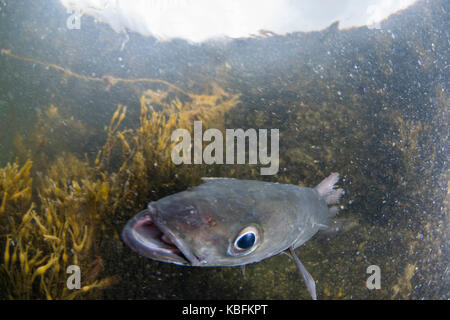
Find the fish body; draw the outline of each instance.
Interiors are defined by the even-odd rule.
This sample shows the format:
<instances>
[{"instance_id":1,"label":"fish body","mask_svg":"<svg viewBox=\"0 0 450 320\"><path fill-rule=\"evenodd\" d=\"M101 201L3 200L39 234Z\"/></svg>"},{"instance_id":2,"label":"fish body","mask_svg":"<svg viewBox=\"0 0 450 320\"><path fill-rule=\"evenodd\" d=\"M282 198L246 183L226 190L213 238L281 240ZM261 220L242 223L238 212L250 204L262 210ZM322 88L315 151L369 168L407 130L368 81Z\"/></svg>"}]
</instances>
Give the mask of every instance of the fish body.
<instances>
[{"instance_id":1,"label":"fish body","mask_svg":"<svg viewBox=\"0 0 450 320\"><path fill-rule=\"evenodd\" d=\"M303 275L306 270L295 255L294 250L313 237L315 233L330 226L332 217L337 211L336 205L343 193L343 189L335 189L335 184L339 178L339 174L332 174L314 188L268 182L227 178L204 178L204 183L185 191L168 196L148 204L148 208L138 214L129 221L122 232L122 238L127 245L139 254L155 260L190 266L235 266L253 263L283 252L290 252Z\"/></svg>"}]
</instances>

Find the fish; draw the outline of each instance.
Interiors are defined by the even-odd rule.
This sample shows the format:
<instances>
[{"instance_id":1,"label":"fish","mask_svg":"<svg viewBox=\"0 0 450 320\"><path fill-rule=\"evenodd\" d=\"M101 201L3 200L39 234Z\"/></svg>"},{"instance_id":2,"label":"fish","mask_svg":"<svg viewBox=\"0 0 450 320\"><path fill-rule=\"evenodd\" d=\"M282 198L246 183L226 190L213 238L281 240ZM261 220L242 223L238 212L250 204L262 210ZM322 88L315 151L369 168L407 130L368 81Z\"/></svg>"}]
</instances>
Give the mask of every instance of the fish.
<instances>
[{"instance_id":1,"label":"fish","mask_svg":"<svg viewBox=\"0 0 450 320\"><path fill-rule=\"evenodd\" d=\"M309 240L320 230L330 228L332 219L339 212L338 204L345 191L335 185L339 180L339 173L333 173L313 188L294 185L251 180L243 180L232 178L202 178L203 183L188 190L173 194L149 203L146 209L138 213L126 223L121 235L125 244L138 254L157 261L171 263L184 266L208 267L243 266L254 263L281 253L285 253L292 257L304 280L307 288L313 299L317 299L315 281L295 253L295 249Z\"/></svg>"}]
</instances>

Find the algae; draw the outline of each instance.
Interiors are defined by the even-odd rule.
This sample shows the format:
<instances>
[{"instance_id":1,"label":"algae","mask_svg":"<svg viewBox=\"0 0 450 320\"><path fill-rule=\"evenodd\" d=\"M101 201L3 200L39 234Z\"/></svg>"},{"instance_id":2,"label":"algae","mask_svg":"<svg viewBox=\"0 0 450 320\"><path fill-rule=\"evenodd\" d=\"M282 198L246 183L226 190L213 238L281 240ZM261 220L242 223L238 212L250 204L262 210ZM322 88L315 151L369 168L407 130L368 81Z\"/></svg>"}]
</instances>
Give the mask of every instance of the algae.
<instances>
[{"instance_id":1,"label":"algae","mask_svg":"<svg viewBox=\"0 0 450 320\"><path fill-rule=\"evenodd\" d=\"M52 104L38 115L33 134L29 138L26 147L19 134L16 139L17 157L27 159L23 165L19 166L19 160L1 169L0 191L1 199L0 212L2 245L1 280L7 291L7 299L67 299L100 297L98 289L106 288L120 281L118 276L101 277L104 266L100 247L103 239L113 237L117 242L118 232L108 227L117 219L126 219L120 216L122 211L138 210L149 199L155 199L172 190L198 183L203 167L176 168L170 158L172 131L177 128L191 129L192 120L202 120L207 125L219 125L225 111L235 106L238 101L238 96L226 94L218 85L212 84L210 94L185 94L170 87L167 91L145 91L140 100L140 113L138 128L119 129L127 113L127 106L118 105L106 130L106 141L93 160L86 155L82 160L74 154L64 150L62 141L43 158L40 151L50 129L57 130L62 118L58 108ZM67 277L66 269L71 265L78 265L83 272L83 285L80 290L69 290L65 284ZM85 126L73 118L70 126L80 129Z\"/></svg>"}]
</instances>

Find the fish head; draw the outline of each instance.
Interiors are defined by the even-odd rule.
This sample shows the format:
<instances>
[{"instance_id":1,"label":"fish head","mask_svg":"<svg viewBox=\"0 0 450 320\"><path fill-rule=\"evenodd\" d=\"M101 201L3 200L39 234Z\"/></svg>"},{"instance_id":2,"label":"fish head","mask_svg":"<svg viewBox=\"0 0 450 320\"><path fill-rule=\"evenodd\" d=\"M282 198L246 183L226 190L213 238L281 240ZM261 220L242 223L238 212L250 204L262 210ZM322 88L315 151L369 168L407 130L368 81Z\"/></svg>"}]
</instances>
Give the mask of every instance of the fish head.
<instances>
[{"instance_id":1,"label":"fish head","mask_svg":"<svg viewBox=\"0 0 450 320\"><path fill-rule=\"evenodd\" d=\"M187 201L182 197L176 196L149 203L147 210L142 211L129 221L123 230L122 237L125 243L132 249L141 255L154 260L189 266L233 266L242 265L258 261L280 252L281 250L278 242L264 242L264 232L263 223L250 215L239 216L228 214L221 215L205 202L199 201Z\"/></svg>"}]
</instances>

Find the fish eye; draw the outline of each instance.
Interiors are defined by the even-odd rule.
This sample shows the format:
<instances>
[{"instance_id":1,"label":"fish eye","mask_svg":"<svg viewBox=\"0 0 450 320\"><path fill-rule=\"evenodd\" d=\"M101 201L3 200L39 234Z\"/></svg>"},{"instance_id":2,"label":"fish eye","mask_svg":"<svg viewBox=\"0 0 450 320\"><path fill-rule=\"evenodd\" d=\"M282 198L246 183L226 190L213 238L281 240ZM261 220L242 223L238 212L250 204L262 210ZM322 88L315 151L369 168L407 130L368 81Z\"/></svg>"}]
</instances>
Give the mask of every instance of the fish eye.
<instances>
[{"instance_id":1,"label":"fish eye","mask_svg":"<svg viewBox=\"0 0 450 320\"><path fill-rule=\"evenodd\" d=\"M248 226L240 231L236 237L229 250L229 253L234 256L239 256L246 255L254 251L259 243L260 235L259 229L255 226Z\"/></svg>"},{"instance_id":2,"label":"fish eye","mask_svg":"<svg viewBox=\"0 0 450 320\"><path fill-rule=\"evenodd\" d=\"M254 243L256 239L255 234L252 232L248 232L239 237L236 242L236 246L238 249L242 249L245 250L250 248Z\"/></svg>"}]
</instances>

